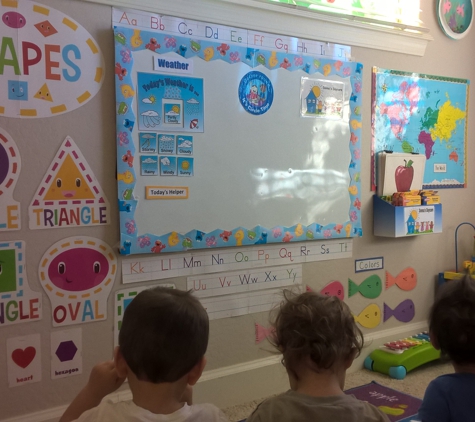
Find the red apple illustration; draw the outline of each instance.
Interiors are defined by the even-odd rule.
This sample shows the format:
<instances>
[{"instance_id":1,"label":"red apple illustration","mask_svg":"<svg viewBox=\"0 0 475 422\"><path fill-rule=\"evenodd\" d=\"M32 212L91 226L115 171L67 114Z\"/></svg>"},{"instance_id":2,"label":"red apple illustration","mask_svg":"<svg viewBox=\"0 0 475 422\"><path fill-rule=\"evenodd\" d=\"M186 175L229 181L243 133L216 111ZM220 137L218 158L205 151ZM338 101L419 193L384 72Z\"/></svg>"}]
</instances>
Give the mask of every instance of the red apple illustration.
<instances>
[{"instance_id":1,"label":"red apple illustration","mask_svg":"<svg viewBox=\"0 0 475 422\"><path fill-rule=\"evenodd\" d=\"M398 192L402 192L409 191L413 180L414 172L414 168L412 167L413 161L411 160L408 161L404 160L405 164L404 166L398 166L395 171L395 179L396 187Z\"/></svg>"}]
</instances>

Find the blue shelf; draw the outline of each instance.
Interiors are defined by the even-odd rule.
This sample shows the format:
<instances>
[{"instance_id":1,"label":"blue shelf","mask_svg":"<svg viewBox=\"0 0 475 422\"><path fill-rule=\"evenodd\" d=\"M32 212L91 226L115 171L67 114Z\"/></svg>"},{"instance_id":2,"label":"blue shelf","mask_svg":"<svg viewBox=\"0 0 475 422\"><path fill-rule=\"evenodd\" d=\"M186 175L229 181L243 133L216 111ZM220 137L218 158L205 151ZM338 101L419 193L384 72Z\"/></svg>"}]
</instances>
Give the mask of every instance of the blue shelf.
<instances>
[{"instance_id":1,"label":"blue shelf","mask_svg":"<svg viewBox=\"0 0 475 422\"><path fill-rule=\"evenodd\" d=\"M375 195L373 198L373 207L374 235L384 237L411 237L442 232L442 204L412 206L408 207L398 206L394 206L386 201Z\"/></svg>"}]
</instances>

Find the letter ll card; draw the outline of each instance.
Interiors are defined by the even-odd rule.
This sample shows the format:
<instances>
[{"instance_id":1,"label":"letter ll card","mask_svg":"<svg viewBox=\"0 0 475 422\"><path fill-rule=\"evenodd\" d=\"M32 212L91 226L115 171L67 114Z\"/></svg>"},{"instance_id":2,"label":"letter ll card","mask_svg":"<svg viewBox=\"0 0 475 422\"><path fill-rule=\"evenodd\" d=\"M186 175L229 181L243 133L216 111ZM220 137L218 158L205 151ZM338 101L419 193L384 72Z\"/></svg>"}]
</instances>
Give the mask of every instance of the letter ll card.
<instances>
[{"instance_id":1,"label":"letter ll card","mask_svg":"<svg viewBox=\"0 0 475 422\"><path fill-rule=\"evenodd\" d=\"M10 388L25 384L41 381L41 362L40 333L30 335L21 337L9 338L6 345L7 351L8 384Z\"/></svg>"},{"instance_id":2,"label":"letter ll card","mask_svg":"<svg viewBox=\"0 0 475 422\"><path fill-rule=\"evenodd\" d=\"M74 329L51 332L51 379L55 379L67 377L80 374L82 373L82 328L78 328Z\"/></svg>"}]
</instances>

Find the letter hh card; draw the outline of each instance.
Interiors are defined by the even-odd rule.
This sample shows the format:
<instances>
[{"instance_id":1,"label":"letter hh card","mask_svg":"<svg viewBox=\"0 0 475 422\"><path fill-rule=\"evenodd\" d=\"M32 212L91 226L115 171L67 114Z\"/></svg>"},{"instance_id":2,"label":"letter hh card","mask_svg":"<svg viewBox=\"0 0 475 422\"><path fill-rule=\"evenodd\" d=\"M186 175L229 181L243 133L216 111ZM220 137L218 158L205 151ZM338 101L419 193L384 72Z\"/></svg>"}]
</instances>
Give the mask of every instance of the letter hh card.
<instances>
[{"instance_id":1,"label":"letter hh card","mask_svg":"<svg viewBox=\"0 0 475 422\"><path fill-rule=\"evenodd\" d=\"M51 379L56 379L81 374L82 372L82 328L77 328L73 329L60 331L51 332Z\"/></svg>"},{"instance_id":2,"label":"letter hh card","mask_svg":"<svg viewBox=\"0 0 475 422\"><path fill-rule=\"evenodd\" d=\"M41 350L40 333L30 335L21 337L9 338L6 345L7 351L8 387L14 387L29 383L41 381Z\"/></svg>"}]
</instances>

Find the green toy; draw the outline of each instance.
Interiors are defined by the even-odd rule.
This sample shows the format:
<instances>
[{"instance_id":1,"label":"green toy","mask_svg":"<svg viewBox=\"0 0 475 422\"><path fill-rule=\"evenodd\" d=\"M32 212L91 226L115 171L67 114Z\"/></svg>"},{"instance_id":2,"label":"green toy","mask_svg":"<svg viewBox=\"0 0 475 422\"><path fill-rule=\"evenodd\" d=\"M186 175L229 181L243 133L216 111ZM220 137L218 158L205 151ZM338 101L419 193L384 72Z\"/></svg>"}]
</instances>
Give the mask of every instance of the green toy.
<instances>
[{"instance_id":1,"label":"green toy","mask_svg":"<svg viewBox=\"0 0 475 422\"><path fill-rule=\"evenodd\" d=\"M395 379L404 379L407 373L414 369L426 363L440 358L440 351L435 349L430 342L429 337L427 333L421 333L403 340L418 343L405 350L396 350L386 347L374 350L364 361L364 367L369 370L386 374Z\"/></svg>"}]
</instances>

